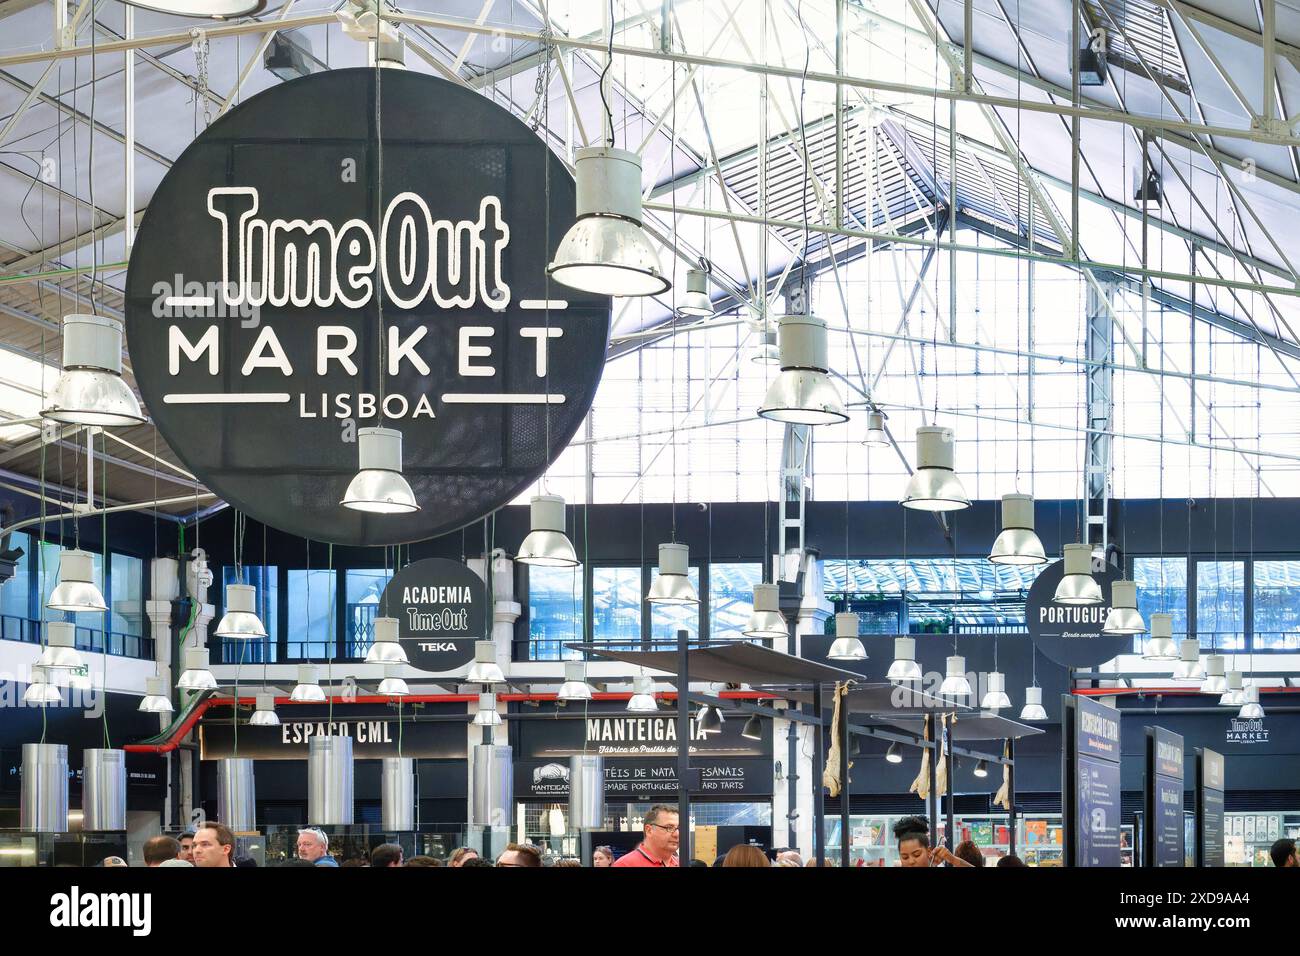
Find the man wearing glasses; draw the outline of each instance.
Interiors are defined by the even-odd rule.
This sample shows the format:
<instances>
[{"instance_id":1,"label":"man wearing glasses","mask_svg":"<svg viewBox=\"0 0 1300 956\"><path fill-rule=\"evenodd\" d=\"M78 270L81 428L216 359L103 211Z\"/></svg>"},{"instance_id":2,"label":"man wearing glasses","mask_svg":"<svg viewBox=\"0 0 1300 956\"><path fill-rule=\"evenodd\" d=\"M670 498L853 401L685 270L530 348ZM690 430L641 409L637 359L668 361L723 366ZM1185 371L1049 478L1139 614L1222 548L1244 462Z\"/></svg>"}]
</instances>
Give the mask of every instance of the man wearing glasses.
<instances>
[{"instance_id":1,"label":"man wearing glasses","mask_svg":"<svg viewBox=\"0 0 1300 956\"><path fill-rule=\"evenodd\" d=\"M677 853L679 842L679 816L677 810L661 805L655 805L644 816L644 839L635 849L619 858L612 866L616 867L679 867Z\"/></svg>"}]
</instances>

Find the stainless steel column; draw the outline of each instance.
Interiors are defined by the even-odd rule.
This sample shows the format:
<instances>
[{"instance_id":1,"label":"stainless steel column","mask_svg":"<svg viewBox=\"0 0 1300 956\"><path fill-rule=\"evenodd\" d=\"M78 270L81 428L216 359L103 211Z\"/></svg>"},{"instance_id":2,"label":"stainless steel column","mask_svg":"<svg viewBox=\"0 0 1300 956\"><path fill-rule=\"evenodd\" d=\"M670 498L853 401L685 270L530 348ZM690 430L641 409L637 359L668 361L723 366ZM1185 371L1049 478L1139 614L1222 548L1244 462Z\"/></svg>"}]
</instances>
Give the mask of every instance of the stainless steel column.
<instances>
[{"instance_id":1,"label":"stainless steel column","mask_svg":"<svg viewBox=\"0 0 1300 956\"><path fill-rule=\"evenodd\" d=\"M413 759L408 757L384 757L382 764L381 795L381 824L385 831L411 831L415 830L414 815L415 793Z\"/></svg>"},{"instance_id":2,"label":"stainless steel column","mask_svg":"<svg viewBox=\"0 0 1300 956\"><path fill-rule=\"evenodd\" d=\"M354 810L354 782L353 741L350 736L312 736L309 741L308 766L309 777L308 808L308 823L316 825L352 825Z\"/></svg>"},{"instance_id":3,"label":"stainless steel column","mask_svg":"<svg viewBox=\"0 0 1300 956\"><path fill-rule=\"evenodd\" d=\"M513 775L512 748L507 745L481 744L473 747L473 791L470 823L475 826L496 827L512 827L514 822Z\"/></svg>"},{"instance_id":4,"label":"stainless steel column","mask_svg":"<svg viewBox=\"0 0 1300 956\"><path fill-rule=\"evenodd\" d=\"M22 781L20 811L20 829L28 832L62 833L68 831L68 763L66 746L61 744L27 743L22 747Z\"/></svg>"},{"instance_id":5,"label":"stainless steel column","mask_svg":"<svg viewBox=\"0 0 1300 956\"><path fill-rule=\"evenodd\" d=\"M218 761L218 821L237 833L256 830L256 798L254 761L250 758L225 758Z\"/></svg>"},{"instance_id":6,"label":"stainless steel column","mask_svg":"<svg viewBox=\"0 0 1300 956\"><path fill-rule=\"evenodd\" d=\"M126 830L126 780L125 751L118 749L94 748L83 750L83 830L97 832Z\"/></svg>"},{"instance_id":7,"label":"stainless steel column","mask_svg":"<svg viewBox=\"0 0 1300 956\"><path fill-rule=\"evenodd\" d=\"M604 829L604 774L603 757L592 754L579 754L570 757L569 827L570 831Z\"/></svg>"}]
</instances>

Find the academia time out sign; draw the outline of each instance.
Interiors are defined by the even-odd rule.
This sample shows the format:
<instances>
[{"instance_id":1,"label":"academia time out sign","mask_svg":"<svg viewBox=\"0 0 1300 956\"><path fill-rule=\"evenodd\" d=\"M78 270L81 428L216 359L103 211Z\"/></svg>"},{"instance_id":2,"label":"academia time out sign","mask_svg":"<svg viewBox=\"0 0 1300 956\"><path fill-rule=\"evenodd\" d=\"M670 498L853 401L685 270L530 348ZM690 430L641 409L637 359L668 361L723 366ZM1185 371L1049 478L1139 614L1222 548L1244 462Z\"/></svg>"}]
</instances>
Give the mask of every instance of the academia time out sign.
<instances>
[{"instance_id":1,"label":"academia time out sign","mask_svg":"<svg viewBox=\"0 0 1300 956\"><path fill-rule=\"evenodd\" d=\"M183 463L217 494L261 521L292 533L348 545L390 544L432 537L474 521L518 496L569 441L591 404L603 365L609 330L609 300L547 282L544 267L574 217L574 180L540 138L505 110L470 90L418 73L356 69L317 74L272 88L245 102L200 134L163 178L140 226L128 273L126 323L134 374L153 419ZM338 505L358 464L356 429L381 423L402 431L405 473L423 507L417 514L394 516L355 512Z\"/></svg>"},{"instance_id":2,"label":"academia time out sign","mask_svg":"<svg viewBox=\"0 0 1300 956\"><path fill-rule=\"evenodd\" d=\"M429 672L441 673L455 670L473 661L475 641L485 638L486 595L483 581L463 563L431 557L408 564L395 574L380 597L380 613L399 620L399 639L405 649L411 666Z\"/></svg>"}]
</instances>

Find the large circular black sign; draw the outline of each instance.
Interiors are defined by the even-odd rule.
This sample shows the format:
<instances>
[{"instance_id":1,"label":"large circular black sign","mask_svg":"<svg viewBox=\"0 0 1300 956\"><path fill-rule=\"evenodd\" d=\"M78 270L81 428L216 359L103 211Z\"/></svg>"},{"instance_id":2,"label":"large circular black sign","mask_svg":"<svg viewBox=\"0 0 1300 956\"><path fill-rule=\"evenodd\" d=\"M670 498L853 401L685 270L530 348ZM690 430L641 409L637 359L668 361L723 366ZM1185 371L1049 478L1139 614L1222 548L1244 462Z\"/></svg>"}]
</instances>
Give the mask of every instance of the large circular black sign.
<instances>
[{"instance_id":1,"label":"large circular black sign","mask_svg":"<svg viewBox=\"0 0 1300 956\"><path fill-rule=\"evenodd\" d=\"M176 454L213 492L266 524L306 537L352 545L392 544L434 537L477 519L518 496L568 443L590 406L602 371L609 332L610 300L547 282L545 266L574 217L575 185L562 163L528 127L486 98L449 82L412 72L353 69L321 73L283 84L251 98L201 133L169 170L149 203L131 254L125 323L134 373L150 413ZM380 424L403 433L403 469L423 510L402 516L357 512L338 504L358 466L357 429Z\"/></svg>"},{"instance_id":2,"label":"large circular black sign","mask_svg":"<svg viewBox=\"0 0 1300 956\"><path fill-rule=\"evenodd\" d=\"M1043 570L1031 586L1026 599L1026 626L1035 645L1047 658L1067 667L1083 667L1100 665L1123 653L1131 652L1134 638L1130 635L1102 635L1102 628L1110 608L1111 585L1120 578L1120 572L1108 563L1099 567L1094 561L1092 576L1100 584L1105 603L1093 606L1070 606L1055 603L1052 599L1064 573L1064 561L1057 561Z\"/></svg>"},{"instance_id":3,"label":"large circular black sign","mask_svg":"<svg viewBox=\"0 0 1300 956\"><path fill-rule=\"evenodd\" d=\"M380 614L399 620L399 639L407 654L411 666L424 671L442 673L458 670L474 659L474 642L488 636L485 631L485 583L464 564L444 559L432 558L413 562L397 572L387 585L380 599Z\"/></svg>"}]
</instances>

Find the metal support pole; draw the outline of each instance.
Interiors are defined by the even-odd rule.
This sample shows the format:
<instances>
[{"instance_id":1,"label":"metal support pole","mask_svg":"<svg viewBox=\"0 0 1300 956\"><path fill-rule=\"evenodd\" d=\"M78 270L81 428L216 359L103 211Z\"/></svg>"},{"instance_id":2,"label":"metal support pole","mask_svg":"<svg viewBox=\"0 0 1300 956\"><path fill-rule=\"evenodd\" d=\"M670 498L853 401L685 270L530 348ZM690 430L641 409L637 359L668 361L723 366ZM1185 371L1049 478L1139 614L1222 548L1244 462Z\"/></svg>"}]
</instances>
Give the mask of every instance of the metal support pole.
<instances>
[{"instance_id":1,"label":"metal support pole","mask_svg":"<svg viewBox=\"0 0 1300 956\"><path fill-rule=\"evenodd\" d=\"M825 824L824 793L821 779L825 764L822 696L822 684L818 682L812 686L812 702L815 725L813 761L811 787L812 794L814 831L813 838L814 854L817 866L822 866L825 859Z\"/></svg>"},{"instance_id":2,"label":"metal support pole","mask_svg":"<svg viewBox=\"0 0 1300 956\"><path fill-rule=\"evenodd\" d=\"M1008 851L1010 855L1016 855L1017 821L1015 781L1015 740L1007 740L1007 755L1010 761L1007 766L1008 780L1008 825L1009 829L1008 842Z\"/></svg>"},{"instance_id":3,"label":"metal support pole","mask_svg":"<svg viewBox=\"0 0 1300 956\"><path fill-rule=\"evenodd\" d=\"M135 209L135 65L136 53L132 48L124 51L124 182L123 225L125 252L129 256L134 241L135 231L134 213ZM124 38L134 39L134 5L124 3Z\"/></svg>"},{"instance_id":4,"label":"metal support pole","mask_svg":"<svg viewBox=\"0 0 1300 956\"><path fill-rule=\"evenodd\" d=\"M1101 283L1100 290L1091 285L1087 287L1086 346L1088 364L1086 376L1088 431L1085 437L1085 490L1087 502L1087 525L1083 541L1101 547L1104 555L1108 542L1108 507L1112 458L1113 368L1114 324L1109 303L1115 290L1113 283Z\"/></svg>"},{"instance_id":5,"label":"metal support pole","mask_svg":"<svg viewBox=\"0 0 1300 956\"><path fill-rule=\"evenodd\" d=\"M686 629L679 629L677 633L678 643L677 746L676 774L678 782L679 844L679 861L682 866L688 865L691 858L691 840L689 808L689 780L690 722L688 640L689 636Z\"/></svg>"},{"instance_id":6,"label":"metal support pole","mask_svg":"<svg viewBox=\"0 0 1300 956\"><path fill-rule=\"evenodd\" d=\"M841 867L850 867L850 799L848 699L846 694L839 702L840 719L836 728L839 739L841 756L840 761L840 829L841 833L840 862Z\"/></svg>"},{"instance_id":7,"label":"metal support pole","mask_svg":"<svg viewBox=\"0 0 1300 956\"><path fill-rule=\"evenodd\" d=\"M951 732L950 728L944 747L944 758L946 762L947 774L947 786L945 824L945 844L948 850L952 851L954 847L954 789L954 765L955 761L952 749ZM942 734L939 740L944 741Z\"/></svg>"},{"instance_id":8,"label":"metal support pole","mask_svg":"<svg viewBox=\"0 0 1300 956\"><path fill-rule=\"evenodd\" d=\"M925 751L924 758L927 763L930 785L926 801L930 832L933 837L937 837L938 827L937 761L936 757L937 749L935 743L936 735L935 724L939 715L933 713L929 718L930 726L927 732L927 738L930 744Z\"/></svg>"}]
</instances>

